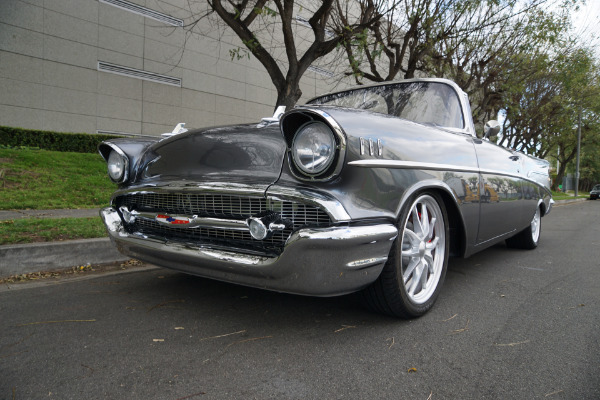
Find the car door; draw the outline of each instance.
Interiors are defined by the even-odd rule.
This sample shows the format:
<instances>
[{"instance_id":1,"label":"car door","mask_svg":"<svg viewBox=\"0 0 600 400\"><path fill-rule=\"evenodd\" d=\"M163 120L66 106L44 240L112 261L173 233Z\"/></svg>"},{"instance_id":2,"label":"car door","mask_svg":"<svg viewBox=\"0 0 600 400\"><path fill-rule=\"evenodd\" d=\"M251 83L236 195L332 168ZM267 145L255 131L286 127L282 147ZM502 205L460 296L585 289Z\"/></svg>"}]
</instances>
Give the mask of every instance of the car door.
<instances>
[{"instance_id":1,"label":"car door","mask_svg":"<svg viewBox=\"0 0 600 400\"><path fill-rule=\"evenodd\" d=\"M523 204L521 169L521 162L519 154L485 140L477 139L474 142L480 173L479 190L480 214L477 243L483 243L516 230L520 222Z\"/></svg>"}]
</instances>

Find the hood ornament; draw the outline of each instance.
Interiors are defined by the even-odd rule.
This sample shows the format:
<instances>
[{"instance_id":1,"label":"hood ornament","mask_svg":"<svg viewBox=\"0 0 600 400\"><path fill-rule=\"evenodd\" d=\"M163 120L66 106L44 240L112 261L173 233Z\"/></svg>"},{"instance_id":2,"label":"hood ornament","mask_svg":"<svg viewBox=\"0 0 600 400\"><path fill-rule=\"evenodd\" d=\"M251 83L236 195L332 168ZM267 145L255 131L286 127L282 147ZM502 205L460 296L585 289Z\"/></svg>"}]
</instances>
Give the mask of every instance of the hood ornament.
<instances>
[{"instance_id":1,"label":"hood ornament","mask_svg":"<svg viewBox=\"0 0 600 400\"><path fill-rule=\"evenodd\" d=\"M282 106L278 106L274 113L272 117L266 117L261 119L261 122L256 127L260 128L273 124L278 123L281 117L285 112L286 108L286 106L280 105Z\"/></svg>"},{"instance_id":2,"label":"hood ornament","mask_svg":"<svg viewBox=\"0 0 600 400\"><path fill-rule=\"evenodd\" d=\"M162 136L160 137L167 138L189 131L185 128L185 124L187 123L178 123L175 127L172 132L168 133L164 133L160 135Z\"/></svg>"}]
</instances>

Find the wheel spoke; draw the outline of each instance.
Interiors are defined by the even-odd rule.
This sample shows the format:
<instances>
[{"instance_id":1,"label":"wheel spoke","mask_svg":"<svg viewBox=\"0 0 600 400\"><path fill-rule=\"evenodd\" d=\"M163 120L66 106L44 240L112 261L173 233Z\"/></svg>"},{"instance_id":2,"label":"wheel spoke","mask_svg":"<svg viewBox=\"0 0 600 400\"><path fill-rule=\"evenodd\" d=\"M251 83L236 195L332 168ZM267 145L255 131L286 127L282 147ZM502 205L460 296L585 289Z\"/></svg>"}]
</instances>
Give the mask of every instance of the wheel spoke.
<instances>
[{"instance_id":1,"label":"wheel spoke","mask_svg":"<svg viewBox=\"0 0 600 400\"><path fill-rule=\"evenodd\" d=\"M422 264L420 261L418 262L419 268L416 268L416 270L414 274L413 273L413 278L411 282L411 286L409 290L409 295L414 296L416 288L419 285L422 273L423 271Z\"/></svg>"},{"instance_id":2,"label":"wheel spoke","mask_svg":"<svg viewBox=\"0 0 600 400\"><path fill-rule=\"evenodd\" d=\"M430 242L426 243L426 249L431 250L435 249L437 246L439 241L439 237L437 237Z\"/></svg>"},{"instance_id":3,"label":"wheel spoke","mask_svg":"<svg viewBox=\"0 0 600 400\"><path fill-rule=\"evenodd\" d=\"M431 254L427 254L424 256L424 260L426 261L428 268L429 271L432 275L434 272L434 267L433 269L434 264L434 260Z\"/></svg>"},{"instance_id":4,"label":"wheel spoke","mask_svg":"<svg viewBox=\"0 0 600 400\"><path fill-rule=\"evenodd\" d=\"M411 246L410 248L406 250L402 250L402 256L405 257L417 257L419 254L418 250Z\"/></svg>"},{"instance_id":5,"label":"wheel spoke","mask_svg":"<svg viewBox=\"0 0 600 400\"><path fill-rule=\"evenodd\" d=\"M421 240L417 234L411 230L407 229L404 232L404 238L408 240L409 241L411 245L417 245L419 244Z\"/></svg>"},{"instance_id":6,"label":"wheel spoke","mask_svg":"<svg viewBox=\"0 0 600 400\"><path fill-rule=\"evenodd\" d=\"M430 231L429 214L427 206L424 204L422 204L421 211L421 216L420 221L421 219L421 225L423 229L422 233L424 238L428 236Z\"/></svg>"},{"instance_id":7,"label":"wheel spoke","mask_svg":"<svg viewBox=\"0 0 600 400\"><path fill-rule=\"evenodd\" d=\"M426 237L426 241L428 241L432 239L435 233L435 229L432 227L435 227L436 219L435 215L431 220L429 224L429 229L428 233Z\"/></svg>"},{"instance_id":8,"label":"wheel spoke","mask_svg":"<svg viewBox=\"0 0 600 400\"><path fill-rule=\"evenodd\" d=\"M432 267L430 263L428 262L424 262L424 267L421 274L421 289L422 291L427 289L427 284L429 275L428 272L431 271Z\"/></svg>"},{"instance_id":9,"label":"wheel spoke","mask_svg":"<svg viewBox=\"0 0 600 400\"><path fill-rule=\"evenodd\" d=\"M406 284L412 275L416 267L420 264L420 260L415 258L413 260L412 258L404 273L403 274L403 279L405 284Z\"/></svg>"},{"instance_id":10,"label":"wheel spoke","mask_svg":"<svg viewBox=\"0 0 600 400\"><path fill-rule=\"evenodd\" d=\"M423 228L419 215L416 205L414 206L412 210L412 216L413 224L415 229L415 233L419 233L422 235L424 234L423 229Z\"/></svg>"}]
</instances>

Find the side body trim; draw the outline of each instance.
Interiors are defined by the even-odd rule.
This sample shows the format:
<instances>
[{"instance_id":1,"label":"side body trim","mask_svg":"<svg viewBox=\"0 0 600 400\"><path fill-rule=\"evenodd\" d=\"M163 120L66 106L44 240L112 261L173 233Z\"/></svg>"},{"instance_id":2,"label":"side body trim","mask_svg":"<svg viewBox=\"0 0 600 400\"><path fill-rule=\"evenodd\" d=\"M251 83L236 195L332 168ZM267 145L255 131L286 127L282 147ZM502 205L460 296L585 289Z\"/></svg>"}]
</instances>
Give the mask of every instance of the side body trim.
<instances>
[{"instance_id":1,"label":"side body trim","mask_svg":"<svg viewBox=\"0 0 600 400\"><path fill-rule=\"evenodd\" d=\"M464 167L454 165L433 163L429 163L410 161L386 160L357 160L348 163L348 165L369 168L381 168L404 169L431 170L439 171L466 172L506 176L522 179L526 181L532 182L542 187L539 182L523 175L517 174L513 174L498 170L483 169Z\"/></svg>"}]
</instances>

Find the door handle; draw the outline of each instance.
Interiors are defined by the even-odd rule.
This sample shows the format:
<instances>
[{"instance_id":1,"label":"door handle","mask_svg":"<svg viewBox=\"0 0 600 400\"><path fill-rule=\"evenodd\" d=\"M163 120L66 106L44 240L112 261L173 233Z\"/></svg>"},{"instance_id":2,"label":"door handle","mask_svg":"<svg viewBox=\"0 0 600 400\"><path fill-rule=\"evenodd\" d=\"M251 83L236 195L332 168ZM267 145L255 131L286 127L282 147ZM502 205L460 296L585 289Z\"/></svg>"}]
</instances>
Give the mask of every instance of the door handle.
<instances>
[{"instance_id":1,"label":"door handle","mask_svg":"<svg viewBox=\"0 0 600 400\"><path fill-rule=\"evenodd\" d=\"M514 156L510 156L509 159L511 159L513 161L518 161L520 158L520 156L516 155L512 155Z\"/></svg>"}]
</instances>

